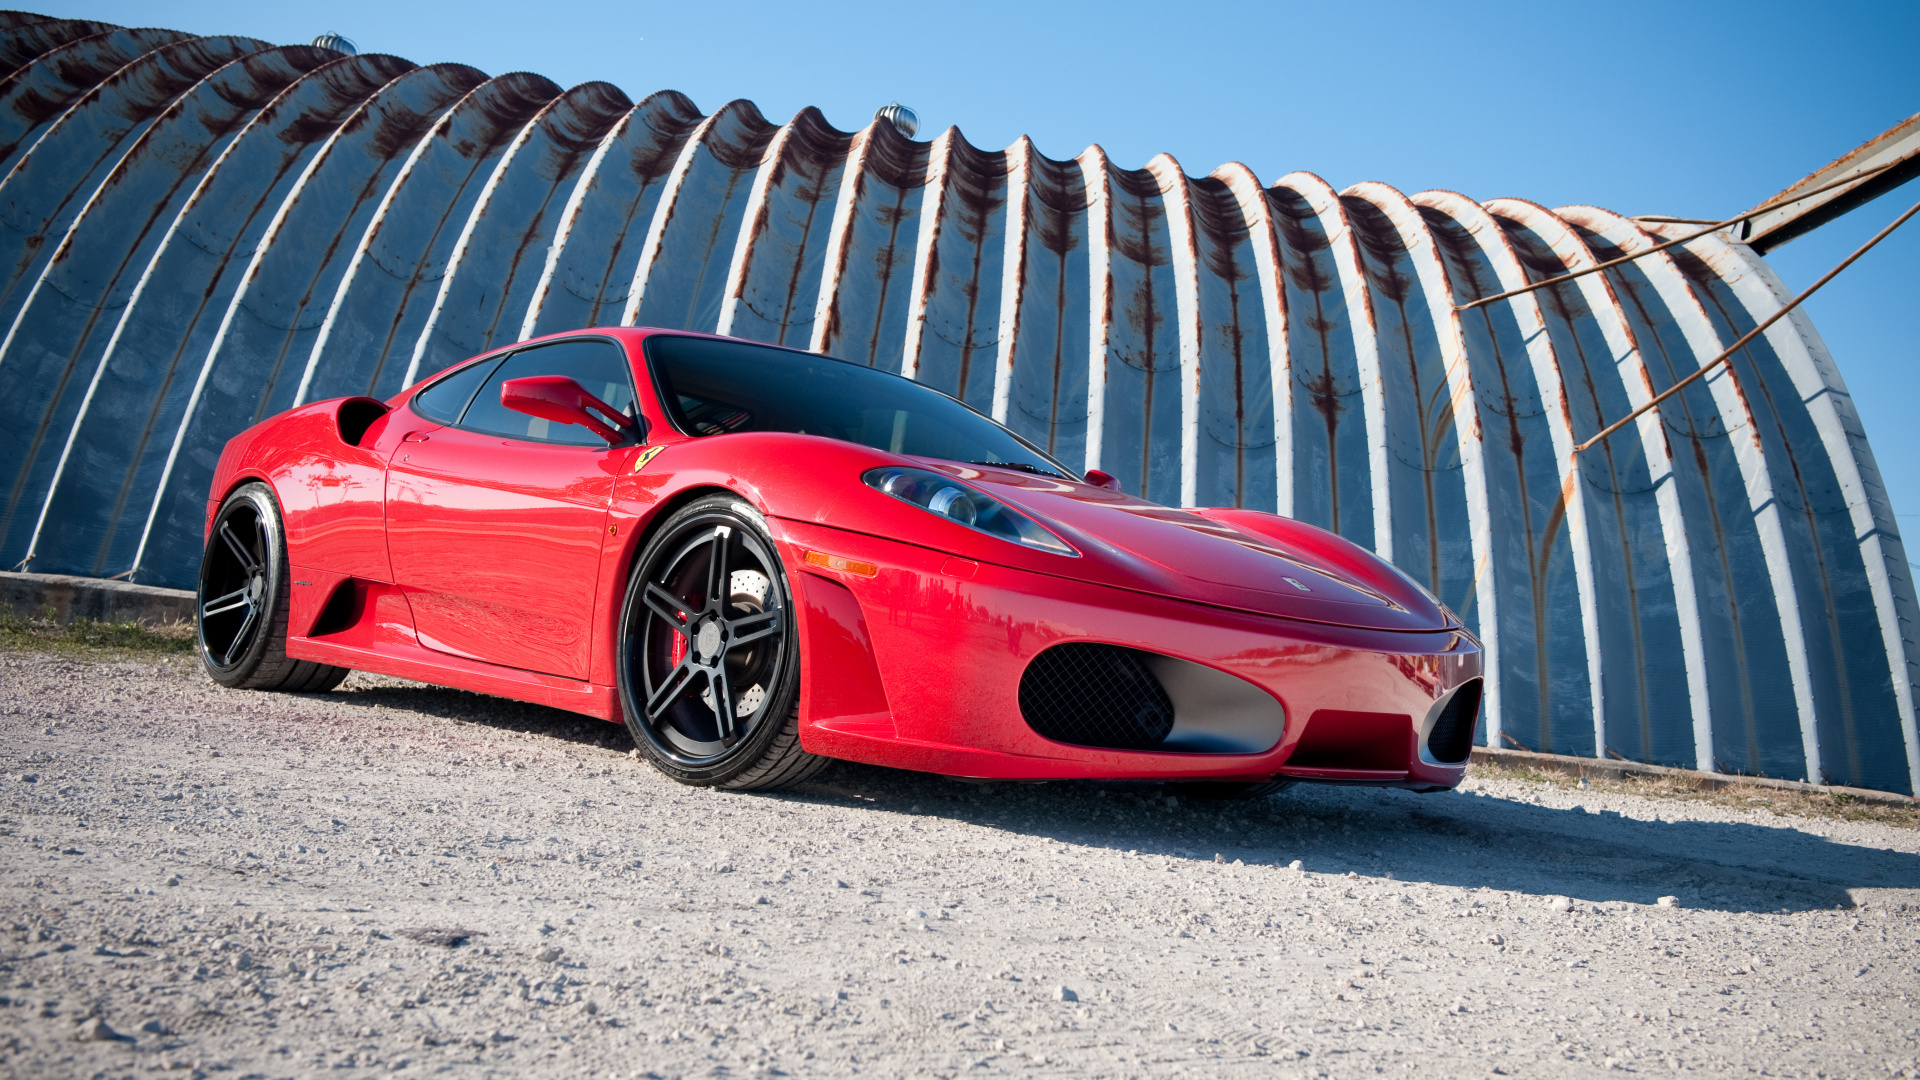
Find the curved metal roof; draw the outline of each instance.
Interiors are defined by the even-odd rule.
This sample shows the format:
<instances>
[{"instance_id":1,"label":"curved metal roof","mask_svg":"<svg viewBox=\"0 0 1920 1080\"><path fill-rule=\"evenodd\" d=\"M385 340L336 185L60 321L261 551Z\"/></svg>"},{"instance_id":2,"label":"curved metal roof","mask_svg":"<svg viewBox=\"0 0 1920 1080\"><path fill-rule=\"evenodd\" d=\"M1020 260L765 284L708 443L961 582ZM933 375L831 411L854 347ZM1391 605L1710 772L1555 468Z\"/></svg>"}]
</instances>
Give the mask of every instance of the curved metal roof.
<instances>
[{"instance_id":1,"label":"curved metal roof","mask_svg":"<svg viewBox=\"0 0 1920 1080\"><path fill-rule=\"evenodd\" d=\"M1168 503L1258 507L1321 524L1385 555L1459 611L1484 639L1491 665L1482 742L1912 792L1920 783L1914 593L1895 521L1836 364L1798 309L1716 372L1577 459L1571 447L1709 360L1789 295L1763 260L1716 234L1614 269L1461 313L1455 305L1650 246L1683 230L1605 211L1358 183L1340 191L1305 171L1264 184L1238 163L1195 177L1163 154L1138 170L1117 169L1097 146L1068 161L1042 157L1024 137L1003 152L975 149L954 129L917 143L883 120L840 132L812 108L779 125L742 100L707 115L672 91L633 102L617 88L363 55L7 13L0 23L0 359L0 564L184 586L193 582L210 471L226 437L294 403L343 394L385 395L468 354L535 334L610 322L701 329L814 349L900 371L963 398L1070 462L1115 473L1129 491Z\"/></svg>"}]
</instances>

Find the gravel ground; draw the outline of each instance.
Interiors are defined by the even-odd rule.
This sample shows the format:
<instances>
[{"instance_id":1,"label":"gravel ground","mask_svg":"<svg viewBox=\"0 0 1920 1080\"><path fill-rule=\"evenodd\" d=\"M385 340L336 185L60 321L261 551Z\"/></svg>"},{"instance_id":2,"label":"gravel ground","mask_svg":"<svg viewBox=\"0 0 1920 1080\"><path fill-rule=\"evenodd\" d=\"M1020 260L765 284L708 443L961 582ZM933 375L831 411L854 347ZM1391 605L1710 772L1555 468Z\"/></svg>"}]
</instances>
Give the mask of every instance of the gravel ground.
<instances>
[{"instance_id":1,"label":"gravel ground","mask_svg":"<svg viewBox=\"0 0 1920 1080\"><path fill-rule=\"evenodd\" d=\"M0 652L0 1063L12 1076L352 1076L363 1072L509 1076L974 1075L1549 1075L1690 1069L1770 1075L1885 1076L1920 1070L1911 997L1920 994L1920 832L1887 824L1777 816L1769 811L1480 777L1453 795L1302 787L1252 805L1177 804L1151 784L970 785L934 776L841 765L804 790L772 795L717 794L673 786L633 757L623 729L540 708L360 674L323 697L280 696L218 689L184 658L82 650Z\"/></svg>"}]
</instances>

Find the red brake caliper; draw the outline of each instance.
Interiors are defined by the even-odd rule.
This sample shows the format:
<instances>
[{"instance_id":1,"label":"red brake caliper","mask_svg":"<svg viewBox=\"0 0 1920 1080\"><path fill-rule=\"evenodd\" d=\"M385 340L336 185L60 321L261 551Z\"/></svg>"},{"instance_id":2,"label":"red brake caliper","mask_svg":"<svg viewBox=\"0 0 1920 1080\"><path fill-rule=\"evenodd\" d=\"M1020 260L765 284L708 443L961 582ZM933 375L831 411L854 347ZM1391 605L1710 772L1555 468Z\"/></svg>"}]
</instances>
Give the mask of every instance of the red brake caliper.
<instances>
[{"instance_id":1,"label":"red brake caliper","mask_svg":"<svg viewBox=\"0 0 1920 1080\"><path fill-rule=\"evenodd\" d=\"M686 656L688 652L688 640L685 635L676 632L671 635L670 645L669 668L677 667ZM683 620L687 617L684 613L678 613Z\"/></svg>"}]
</instances>

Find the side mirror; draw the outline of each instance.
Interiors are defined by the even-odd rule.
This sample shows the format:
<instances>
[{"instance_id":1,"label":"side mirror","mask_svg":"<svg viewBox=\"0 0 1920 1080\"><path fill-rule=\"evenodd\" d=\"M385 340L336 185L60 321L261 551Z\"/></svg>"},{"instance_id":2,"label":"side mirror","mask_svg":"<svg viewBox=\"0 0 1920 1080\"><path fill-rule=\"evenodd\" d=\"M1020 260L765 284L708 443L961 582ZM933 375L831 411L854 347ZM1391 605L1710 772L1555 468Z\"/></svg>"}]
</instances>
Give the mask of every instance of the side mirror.
<instances>
[{"instance_id":1,"label":"side mirror","mask_svg":"<svg viewBox=\"0 0 1920 1080\"><path fill-rule=\"evenodd\" d=\"M1086 470L1084 475L1085 481L1089 485L1117 492L1121 490L1120 482L1116 477L1101 470L1095 469Z\"/></svg>"},{"instance_id":2,"label":"side mirror","mask_svg":"<svg viewBox=\"0 0 1920 1080\"><path fill-rule=\"evenodd\" d=\"M634 428L634 421L588 391L573 379L564 376L549 375L510 379L501 384L501 403L506 408L553 422L584 426L613 446L625 442L630 435L639 436L642 432ZM609 423L595 416L594 411L603 415Z\"/></svg>"}]
</instances>

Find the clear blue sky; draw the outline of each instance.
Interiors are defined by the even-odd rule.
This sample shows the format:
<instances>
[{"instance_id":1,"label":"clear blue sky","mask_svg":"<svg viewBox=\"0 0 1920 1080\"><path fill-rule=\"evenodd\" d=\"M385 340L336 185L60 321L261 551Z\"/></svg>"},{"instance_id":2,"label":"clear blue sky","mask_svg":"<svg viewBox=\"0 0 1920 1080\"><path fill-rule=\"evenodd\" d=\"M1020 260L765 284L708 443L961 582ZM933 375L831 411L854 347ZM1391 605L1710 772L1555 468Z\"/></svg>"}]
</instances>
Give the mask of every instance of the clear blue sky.
<instances>
[{"instance_id":1,"label":"clear blue sky","mask_svg":"<svg viewBox=\"0 0 1920 1080\"><path fill-rule=\"evenodd\" d=\"M705 112L744 96L778 122L811 103L842 129L860 127L877 107L897 98L920 113L923 137L953 124L979 147L1000 147L1027 133L1042 153L1064 159L1097 142L1123 167L1168 151L1195 175L1237 159L1268 180L1305 168L1340 186L1375 178L1409 192L1444 187L1478 198L1519 196L1550 206L1587 202L1629 213L1718 218L1742 210L1920 109L1920 3L1448 3L911 3L804 3L502 2L65 0L28 6L46 13L297 43L336 29L361 47L422 62L464 61L490 73L533 70L566 85L599 78L636 97L664 87L686 92ZM1920 312L1920 221L1912 222L1807 304L1848 381L1905 529L1920 535L1920 353L1912 321ZM1769 259L1791 288L1807 285L1920 195L1916 183L1773 253Z\"/></svg>"}]
</instances>

